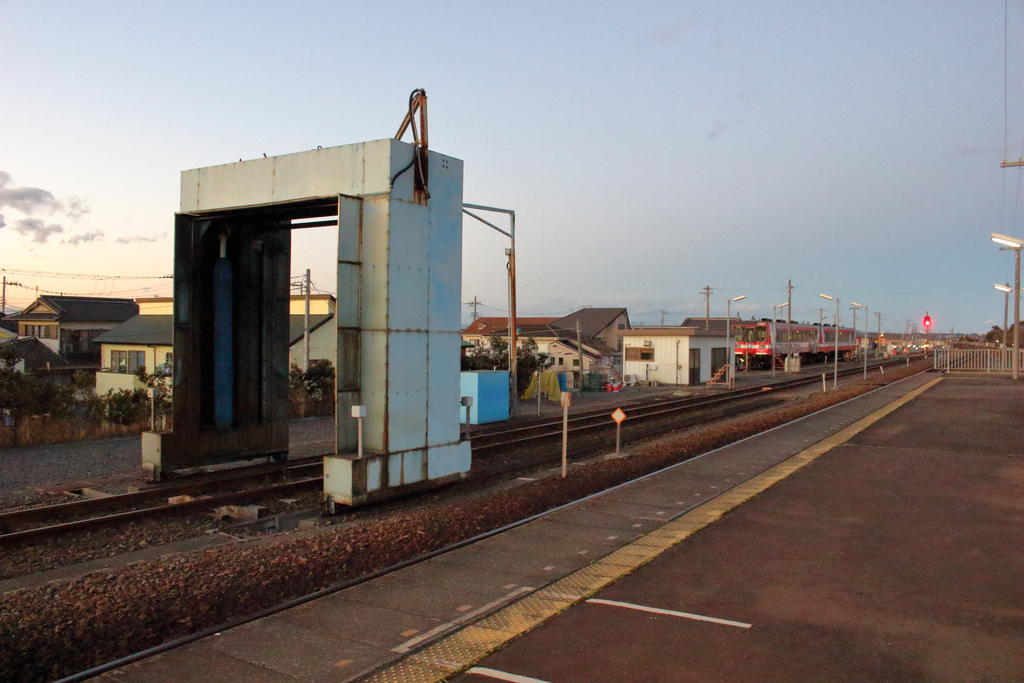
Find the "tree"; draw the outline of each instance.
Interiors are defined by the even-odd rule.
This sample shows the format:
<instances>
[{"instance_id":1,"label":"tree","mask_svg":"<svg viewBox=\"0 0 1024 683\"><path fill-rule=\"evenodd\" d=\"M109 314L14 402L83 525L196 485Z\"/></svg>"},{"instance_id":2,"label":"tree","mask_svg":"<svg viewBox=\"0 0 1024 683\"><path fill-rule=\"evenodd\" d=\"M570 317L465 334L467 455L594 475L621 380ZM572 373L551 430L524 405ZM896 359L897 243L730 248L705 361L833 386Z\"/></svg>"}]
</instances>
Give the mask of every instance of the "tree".
<instances>
[{"instance_id":1,"label":"tree","mask_svg":"<svg viewBox=\"0 0 1024 683\"><path fill-rule=\"evenodd\" d=\"M487 346L478 346L468 354L463 369L468 370L508 370L508 341L504 338L495 336L489 338ZM524 388L528 385L534 372L547 367L551 365L551 359L548 354L539 352L537 342L532 337L524 337L517 350L517 382L519 387Z\"/></svg>"}]
</instances>

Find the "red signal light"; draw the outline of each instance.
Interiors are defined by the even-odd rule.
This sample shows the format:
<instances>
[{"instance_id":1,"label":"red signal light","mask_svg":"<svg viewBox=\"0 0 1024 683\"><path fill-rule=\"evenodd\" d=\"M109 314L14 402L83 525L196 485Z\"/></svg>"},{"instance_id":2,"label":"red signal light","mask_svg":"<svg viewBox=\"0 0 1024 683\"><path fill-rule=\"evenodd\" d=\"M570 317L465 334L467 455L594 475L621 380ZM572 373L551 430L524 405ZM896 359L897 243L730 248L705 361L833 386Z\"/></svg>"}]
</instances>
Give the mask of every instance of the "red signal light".
<instances>
[{"instance_id":1,"label":"red signal light","mask_svg":"<svg viewBox=\"0 0 1024 683\"><path fill-rule=\"evenodd\" d=\"M930 329L933 323L932 319L930 315L926 314L923 319L923 326L927 329L925 330Z\"/></svg>"}]
</instances>

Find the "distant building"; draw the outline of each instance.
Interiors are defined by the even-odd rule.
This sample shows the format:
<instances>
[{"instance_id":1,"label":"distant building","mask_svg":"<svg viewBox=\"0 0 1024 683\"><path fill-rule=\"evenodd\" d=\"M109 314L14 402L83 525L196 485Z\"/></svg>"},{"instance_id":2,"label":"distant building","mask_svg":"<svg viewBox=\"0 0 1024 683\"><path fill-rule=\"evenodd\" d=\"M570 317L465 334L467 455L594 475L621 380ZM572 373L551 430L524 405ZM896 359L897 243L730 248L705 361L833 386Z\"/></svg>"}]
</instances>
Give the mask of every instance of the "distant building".
<instances>
[{"instance_id":1,"label":"distant building","mask_svg":"<svg viewBox=\"0 0 1024 683\"><path fill-rule=\"evenodd\" d=\"M43 295L17 314L7 318L18 323L18 335L37 339L68 362L70 366L78 368L94 368L98 366L100 349L95 340L98 336L137 314L139 308L132 299L54 295Z\"/></svg>"},{"instance_id":2,"label":"distant building","mask_svg":"<svg viewBox=\"0 0 1024 683\"><path fill-rule=\"evenodd\" d=\"M140 368L151 374L173 375L173 298L148 298L138 300L139 314L97 338L101 346L101 368L96 377L96 393L102 395L111 390L144 388L137 375ZM336 357L336 327L329 323L334 320L336 301L332 295L316 295L310 297L310 361L324 359L334 364ZM289 365L302 366L304 352L305 296L291 296L289 323Z\"/></svg>"},{"instance_id":3,"label":"distant building","mask_svg":"<svg viewBox=\"0 0 1024 683\"><path fill-rule=\"evenodd\" d=\"M701 326L655 327L633 328L622 333L623 345L623 376L641 381L672 385L695 385L707 382L716 371L727 363L727 348L723 318L720 330L710 325L706 331L703 326L703 319L699 319Z\"/></svg>"},{"instance_id":4,"label":"distant building","mask_svg":"<svg viewBox=\"0 0 1024 683\"><path fill-rule=\"evenodd\" d=\"M621 333L631 327L626 308L584 308L563 317L527 317L517 318L518 345L522 345L528 337L537 344L538 351L551 356L555 370L575 371L580 369L580 351L576 341L578 333L582 349L583 372L588 372L597 369L608 371L621 363ZM462 331L462 339L479 347L486 344L488 339L495 337L508 339L508 317L479 317Z\"/></svg>"}]
</instances>

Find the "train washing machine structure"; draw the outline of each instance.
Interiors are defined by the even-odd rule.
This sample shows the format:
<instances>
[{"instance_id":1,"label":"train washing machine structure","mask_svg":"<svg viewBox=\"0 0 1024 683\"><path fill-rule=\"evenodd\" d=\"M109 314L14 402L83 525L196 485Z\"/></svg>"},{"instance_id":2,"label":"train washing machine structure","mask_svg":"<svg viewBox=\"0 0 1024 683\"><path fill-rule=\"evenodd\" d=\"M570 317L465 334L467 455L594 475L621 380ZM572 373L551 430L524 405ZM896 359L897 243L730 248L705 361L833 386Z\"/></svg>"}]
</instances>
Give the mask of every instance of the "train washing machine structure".
<instances>
[{"instance_id":1,"label":"train washing machine structure","mask_svg":"<svg viewBox=\"0 0 1024 683\"><path fill-rule=\"evenodd\" d=\"M181 204L175 220L173 416L170 431L143 433L143 466L160 479L178 470L231 460L288 456L288 334L291 228L338 224L338 275L335 450L324 459L324 496L329 507L359 504L462 477L471 467L471 449L460 433L460 328L463 161L426 149L426 143L385 139L182 171Z\"/></svg>"}]
</instances>

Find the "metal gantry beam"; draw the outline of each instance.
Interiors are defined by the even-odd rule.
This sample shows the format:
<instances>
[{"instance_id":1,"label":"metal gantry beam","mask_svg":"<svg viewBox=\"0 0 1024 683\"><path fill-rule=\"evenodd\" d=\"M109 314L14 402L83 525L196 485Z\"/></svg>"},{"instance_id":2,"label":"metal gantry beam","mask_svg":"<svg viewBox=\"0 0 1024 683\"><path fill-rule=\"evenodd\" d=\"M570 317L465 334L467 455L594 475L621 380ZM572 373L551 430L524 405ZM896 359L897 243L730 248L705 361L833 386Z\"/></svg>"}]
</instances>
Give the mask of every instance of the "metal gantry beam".
<instances>
[{"instance_id":1,"label":"metal gantry beam","mask_svg":"<svg viewBox=\"0 0 1024 683\"><path fill-rule=\"evenodd\" d=\"M508 353L510 401L510 415L518 415L517 345L516 280L516 262L515 211L510 209L477 204L463 203L463 213L480 222L510 239L510 247L506 250L507 260L508 296ZM509 230L505 230L468 209L505 214L509 217Z\"/></svg>"}]
</instances>

